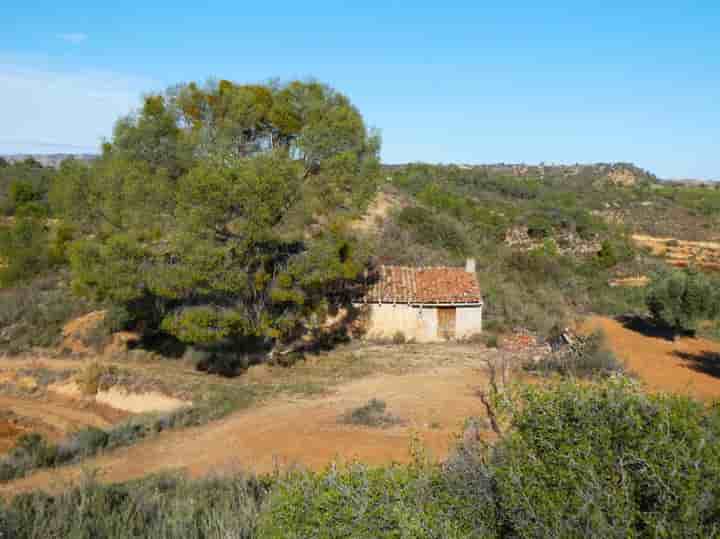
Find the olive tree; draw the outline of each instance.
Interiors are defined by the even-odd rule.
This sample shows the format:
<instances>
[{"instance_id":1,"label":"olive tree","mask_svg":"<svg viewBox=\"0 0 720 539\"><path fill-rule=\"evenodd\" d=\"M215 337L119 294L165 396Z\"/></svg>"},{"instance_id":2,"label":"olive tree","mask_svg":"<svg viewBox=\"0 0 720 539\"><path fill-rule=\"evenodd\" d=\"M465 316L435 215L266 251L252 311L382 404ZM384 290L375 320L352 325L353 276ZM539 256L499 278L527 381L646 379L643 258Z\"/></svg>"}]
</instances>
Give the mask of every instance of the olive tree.
<instances>
[{"instance_id":1,"label":"olive tree","mask_svg":"<svg viewBox=\"0 0 720 539\"><path fill-rule=\"evenodd\" d=\"M656 275L649 284L646 299L648 309L658 324L668 328L675 332L695 333L699 321L716 318L720 310L720 296L715 283L705 275L696 269L690 268L682 270L673 270Z\"/></svg>"}]
</instances>

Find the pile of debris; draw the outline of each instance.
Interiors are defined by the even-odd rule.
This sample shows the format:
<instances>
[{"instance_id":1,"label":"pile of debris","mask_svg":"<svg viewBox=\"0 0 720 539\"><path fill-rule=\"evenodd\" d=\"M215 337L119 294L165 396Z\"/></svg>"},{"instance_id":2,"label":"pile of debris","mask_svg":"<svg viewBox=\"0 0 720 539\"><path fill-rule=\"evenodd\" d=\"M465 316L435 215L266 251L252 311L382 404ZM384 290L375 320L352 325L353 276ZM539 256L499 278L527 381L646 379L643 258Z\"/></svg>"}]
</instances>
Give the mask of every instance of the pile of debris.
<instances>
[{"instance_id":1,"label":"pile of debris","mask_svg":"<svg viewBox=\"0 0 720 539\"><path fill-rule=\"evenodd\" d=\"M516 329L511 334L503 336L500 342L501 349L526 358L532 361L539 361L551 351L550 345L545 341L536 335L529 331L524 329Z\"/></svg>"},{"instance_id":2,"label":"pile of debris","mask_svg":"<svg viewBox=\"0 0 720 539\"><path fill-rule=\"evenodd\" d=\"M530 370L548 373L570 374L575 376L588 377L598 374L611 374L623 371L623 365L609 350L604 347L602 334L598 332L587 335L579 335L568 329L564 329L553 334L548 341L551 352L539 361L531 361L526 363L526 367Z\"/></svg>"}]
</instances>

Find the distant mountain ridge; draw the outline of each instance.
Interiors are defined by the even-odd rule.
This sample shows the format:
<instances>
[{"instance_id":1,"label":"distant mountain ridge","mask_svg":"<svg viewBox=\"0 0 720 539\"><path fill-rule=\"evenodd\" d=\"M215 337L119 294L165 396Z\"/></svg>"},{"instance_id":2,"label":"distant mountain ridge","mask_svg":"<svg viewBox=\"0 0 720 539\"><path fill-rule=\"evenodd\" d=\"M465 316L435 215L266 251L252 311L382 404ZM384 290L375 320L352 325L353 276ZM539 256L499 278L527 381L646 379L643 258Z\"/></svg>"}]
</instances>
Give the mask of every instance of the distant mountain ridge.
<instances>
[{"instance_id":1,"label":"distant mountain ridge","mask_svg":"<svg viewBox=\"0 0 720 539\"><path fill-rule=\"evenodd\" d=\"M538 164L514 163L504 163L477 164L451 164L447 166L465 170L472 170L491 175L511 176L518 178L538 179L553 178L587 178L591 180L604 180L617 185L630 186L642 181L657 181L658 179L654 174L631 163L622 162L610 163L578 163L573 165L542 162ZM403 169L410 165L404 164L385 165L385 169L390 172Z\"/></svg>"},{"instance_id":2,"label":"distant mountain ridge","mask_svg":"<svg viewBox=\"0 0 720 539\"><path fill-rule=\"evenodd\" d=\"M621 162L613 163L579 163L571 165L564 164L544 163L533 165L522 163L501 163L475 164L453 163L447 164L464 170L475 169L483 169L497 173L501 173L517 177L532 177L559 176L570 177L580 175L584 173L598 177L604 177L613 183L623 185L633 185L639 180L661 181L676 185L708 187L716 187L720 183L720 179L670 178L661 178L652 173L633 164ZM17 154L0 154L0 157L11 163L21 162L29 158L35 159L44 167L50 167L57 168L65 160L70 158L86 162L90 162L98 158L100 154L84 153L54 153L50 154L34 153L21 153ZM389 172L396 170L401 170L412 164L424 164L423 162L411 163L383 164L383 169Z\"/></svg>"},{"instance_id":3,"label":"distant mountain ridge","mask_svg":"<svg viewBox=\"0 0 720 539\"><path fill-rule=\"evenodd\" d=\"M583 176L596 179L604 179L617 185L631 186L642 180L655 182L659 181L691 187L695 186L716 187L720 180L684 178L662 178L632 163L623 162L605 163L584 163L568 164L546 163L533 164L500 162L496 163L469 164L461 163L450 163L446 166L454 166L464 170L483 170L489 173L500 174L519 178L574 177ZM428 163L409 163L384 164L383 168L389 172L401 170L413 164L426 164Z\"/></svg>"},{"instance_id":4,"label":"distant mountain ridge","mask_svg":"<svg viewBox=\"0 0 720 539\"><path fill-rule=\"evenodd\" d=\"M51 154L16 154L0 155L2 158L11 163L20 162L24 161L30 157L40 163L44 167L58 168L64 160L72 158L77 160L89 162L99 158L98 154L81 153L77 154L73 153L55 153Z\"/></svg>"}]
</instances>

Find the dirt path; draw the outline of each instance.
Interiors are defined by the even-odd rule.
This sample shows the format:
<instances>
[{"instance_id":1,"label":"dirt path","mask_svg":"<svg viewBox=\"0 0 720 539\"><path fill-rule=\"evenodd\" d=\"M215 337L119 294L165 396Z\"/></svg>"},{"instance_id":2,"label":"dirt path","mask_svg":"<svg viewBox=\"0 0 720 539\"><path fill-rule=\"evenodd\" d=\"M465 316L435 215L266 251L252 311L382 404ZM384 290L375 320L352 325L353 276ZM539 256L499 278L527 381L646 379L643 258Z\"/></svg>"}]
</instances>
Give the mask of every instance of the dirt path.
<instances>
[{"instance_id":1,"label":"dirt path","mask_svg":"<svg viewBox=\"0 0 720 539\"><path fill-rule=\"evenodd\" d=\"M618 357L624 361L629 370L643 380L651 390L679 393L706 400L720 399L720 343L704 339L679 338L674 341L668 340L660 336L654 336L640 325L637 329L630 329L617 320L603 317L593 317L586 322L587 329L602 329L608 339L609 344Z\"/></svg>"},{"instance_id":2,"label":"dirt path","mask_svg":"<svg viewBox=\"0 0 720 539\"><path fill-rule=\"evenodd\" d=\"M264 472L297 464L315 469L323 468L335 459L348 460L358 458L370 464L408 461L413 436L417 436L433 457L445 457L465 418L483 413L476 391L486 383L485 371L478 365L463 364L439 367L411 374L374 376L340 386L332 395L317 399L285 400L237 413L222 421L201 427L166 433L137 445L86 461L79 465L39 472L20 480L0 485L0 495L7 496L39 488L57 490L78 479L85 468L99 469L101 481L120 482L163 471L182 469L192 476L200 476L230 468L241 468ZM382 429L348 426L337 422L338 416L347 410L365 404L371 398L385 399L389 411L406 421L403 425Z\"/></svg>"},{"instance_id":3,"label":"dirt path","mask_svg":"<svg viewBox=\"0 0 720 539\"><path fill-rule=\"evenodd\" d=\"M83 427L90 426L105 428L129 415L111 408L95 404L87 404L70 400L45 396L37 399L15 397L0 395L0 409L9 411L30 421L38 423L60 434L68 433Z\"/></svg>"}]
</instances>

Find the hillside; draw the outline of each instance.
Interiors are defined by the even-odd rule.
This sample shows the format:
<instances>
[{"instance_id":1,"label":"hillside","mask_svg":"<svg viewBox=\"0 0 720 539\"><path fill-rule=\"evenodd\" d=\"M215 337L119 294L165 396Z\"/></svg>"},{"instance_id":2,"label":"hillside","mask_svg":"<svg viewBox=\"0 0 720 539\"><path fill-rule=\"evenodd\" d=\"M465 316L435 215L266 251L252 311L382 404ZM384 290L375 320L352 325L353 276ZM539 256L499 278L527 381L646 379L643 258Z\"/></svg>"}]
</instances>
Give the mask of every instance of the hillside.
<instances>
[{"instance_id":1,"label":"hillside","mask_svg":"<svg viewBox=\"0 0 720 539\"><path fill-rule=\"evenodd\" d=\"M31 160L35 161L44 167L54 168L58 168L62 162L68 159L72 159L86 162L90 162L98 158L97 154L60 153L53 154L39 153L34 154L10 154L0 155L0 159L3 159L9 163L13 164Z\"/></svg>"},{"instance_id":2,"label":"hillside","mask_svg":"<svg viewBox=\"0 0 720 539\"><path fill-rule=\"evenodd\" d=\"M317 537L320 528L333 537L577 537L590 530L598 536L713 536L720 507L706 501L720 474L719 454L708 440L718 440L718 409L704 404L718 396L718 342L698 336L718 333L713 321L720 313L718 290L720 189L666 183L630 163L574 165L381 165L379 137L345 95L315 80L247 85L225 80L203 85L187 83L144 97L138 113L120 119L98 159L66 159L57 167L30 159L0 160L0 470L0 536L101 537L226 537ZM430 283L435 289L463 285L459 293L420 300L385 300L389 320L404 307L417 319L431 320L431 308L451 321L470 298L479 323L466 333L432 331L438 342L426 345L401 329L377 338L367 331L368 305L358 305L380 264L446 267ZM400 286L422 288L399 276ZM704 271L669 271L689 265Z\"/></svg>"}]
</instances>

